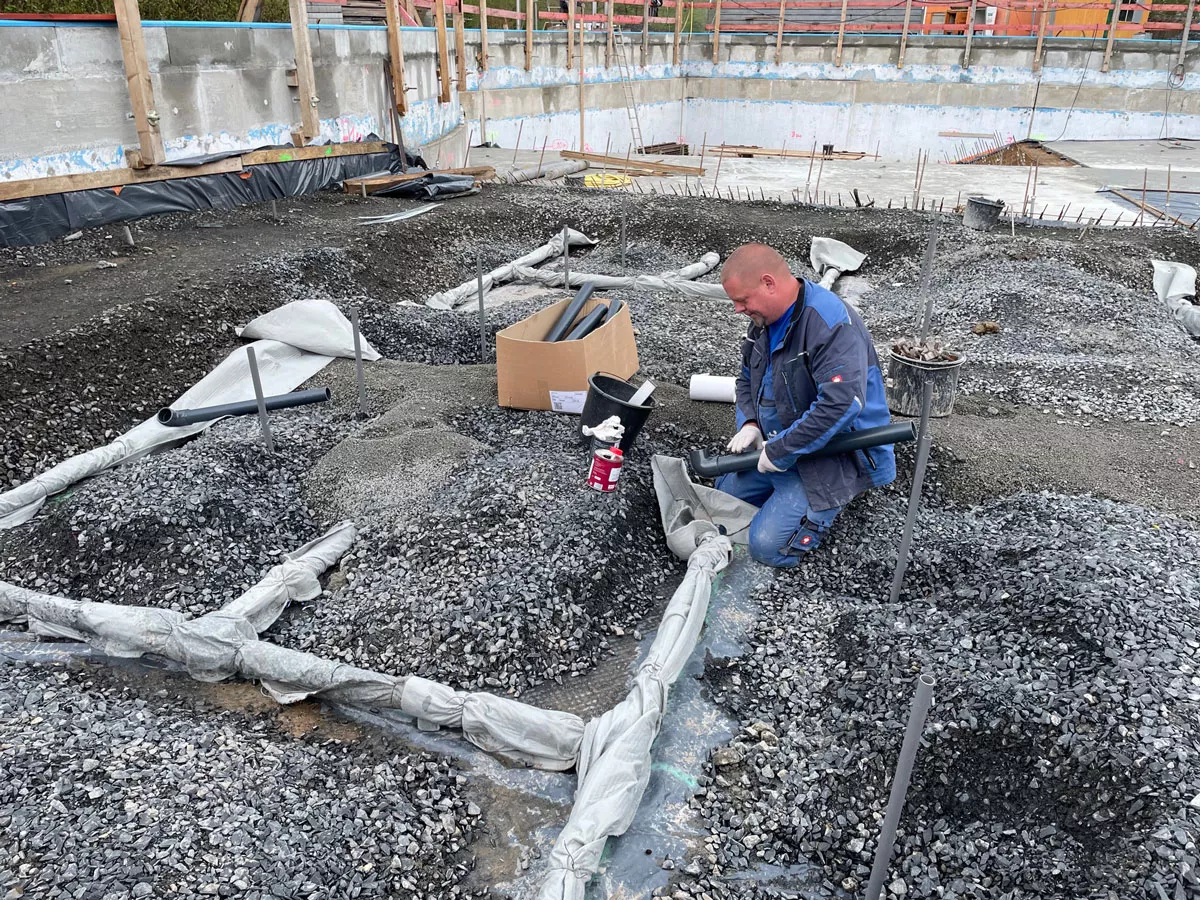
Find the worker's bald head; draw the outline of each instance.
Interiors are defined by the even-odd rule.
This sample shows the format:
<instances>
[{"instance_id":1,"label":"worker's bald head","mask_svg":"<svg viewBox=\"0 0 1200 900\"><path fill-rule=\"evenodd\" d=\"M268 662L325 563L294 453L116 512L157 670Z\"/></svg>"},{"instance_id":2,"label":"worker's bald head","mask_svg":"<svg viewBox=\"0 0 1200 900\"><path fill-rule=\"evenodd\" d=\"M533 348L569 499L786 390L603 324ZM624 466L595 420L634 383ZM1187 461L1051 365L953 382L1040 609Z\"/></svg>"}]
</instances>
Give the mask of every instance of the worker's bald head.
<instances>
[{"instance_id":1,"label":"worker's bald head","mask_svg":"<svg viewBox=\"0 0 1200 900\"><path fill-rule=\"evenodd\" d=\"M795 302L799 293L799 283L792 275L786 262L776 250L764 244L752 243L739 247L726 261L721 274L722 285L733 302L736 311L748 315L756 324L763 326L773 323Z\"/></svg>"}]
</instances>

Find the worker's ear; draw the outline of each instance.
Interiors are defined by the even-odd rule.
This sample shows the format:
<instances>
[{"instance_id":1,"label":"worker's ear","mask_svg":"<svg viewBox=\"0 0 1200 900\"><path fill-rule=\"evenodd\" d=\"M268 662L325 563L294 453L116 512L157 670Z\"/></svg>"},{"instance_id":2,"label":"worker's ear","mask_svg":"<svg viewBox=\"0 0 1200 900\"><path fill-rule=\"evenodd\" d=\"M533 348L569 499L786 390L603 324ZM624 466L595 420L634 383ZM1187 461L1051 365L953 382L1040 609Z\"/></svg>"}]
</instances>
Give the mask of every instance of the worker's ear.
<instances>
[{"instance_id":1,"label":"worker's ear","mask_svg":"<svg viewBox=\"0 0 1200 900\"><path fill-rule=\"evenodd\" d=\"M761 277L761 283L767 290L772 291L776 290L777 284L775 277L769 273L764 273Z\"/></svg>"}]
</instances>

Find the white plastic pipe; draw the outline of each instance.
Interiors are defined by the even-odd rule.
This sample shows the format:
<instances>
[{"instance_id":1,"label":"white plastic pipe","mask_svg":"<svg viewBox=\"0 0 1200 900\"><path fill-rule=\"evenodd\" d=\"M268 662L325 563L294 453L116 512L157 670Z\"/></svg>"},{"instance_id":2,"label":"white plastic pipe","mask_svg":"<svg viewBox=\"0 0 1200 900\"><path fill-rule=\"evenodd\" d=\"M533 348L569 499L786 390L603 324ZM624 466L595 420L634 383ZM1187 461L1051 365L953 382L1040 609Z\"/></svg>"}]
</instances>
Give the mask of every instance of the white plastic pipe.
<instances>
[{"instance_id":1,"label":"white plastic pipe","mask_svg":"<svg viewBox=\"0 0 1200 900\"><path fill-rule=\"evenodd\" d=\"M729 376L716 376L708 374L695 374L690 377L689 388L689 395L692 400L712 402L736 403L736 378Z\"/></svg>"}]
</instances>

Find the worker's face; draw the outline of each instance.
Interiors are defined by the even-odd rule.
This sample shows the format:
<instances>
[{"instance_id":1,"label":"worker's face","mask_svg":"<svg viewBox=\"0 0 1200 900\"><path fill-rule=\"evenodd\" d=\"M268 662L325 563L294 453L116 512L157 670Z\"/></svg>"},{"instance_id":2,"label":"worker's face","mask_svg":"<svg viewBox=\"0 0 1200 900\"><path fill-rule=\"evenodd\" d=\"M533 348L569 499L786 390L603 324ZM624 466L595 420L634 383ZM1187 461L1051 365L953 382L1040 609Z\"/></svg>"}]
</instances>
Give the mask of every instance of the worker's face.
<instances>
[{"instance_id":1,"label":"worker's face","mask_svg":"<svg viewBox=\"0 0 1200 900\"><path fill-rule=\"evenodd\" d=\"M735 277L725 279L722 284L726 292L732 301L736 312L747 316L758 326L765 327L776 319L779 314L778 308L779 285L772 274L762 274L757 281Z\"/></svg>"}]
</instances>

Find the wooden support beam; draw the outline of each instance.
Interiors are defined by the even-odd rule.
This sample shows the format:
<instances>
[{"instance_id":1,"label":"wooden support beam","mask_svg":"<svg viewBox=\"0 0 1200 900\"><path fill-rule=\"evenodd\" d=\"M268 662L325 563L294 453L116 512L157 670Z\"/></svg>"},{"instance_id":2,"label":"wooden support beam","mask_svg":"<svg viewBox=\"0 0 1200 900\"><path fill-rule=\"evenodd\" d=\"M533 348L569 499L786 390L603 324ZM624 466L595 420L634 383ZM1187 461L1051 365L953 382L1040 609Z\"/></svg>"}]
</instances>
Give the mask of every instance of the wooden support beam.
<instances>
[{"instance_id":1,"label":"wooden support beam","mask_svg":"<svg viewBox=\"0 0 1200 900\"><path fill-rule=\"evenodd\" d=\"M585 136L585 63L584 42L585 38L584 23L580 21L579 28L578 66L579 88L578 92L579 110L579 145L581 151L587 151ZM570 0L570 5L574 6L574 0Z\"/></svg>"},{"instance_id":2,"label":"wooden support beam","mask_svg":"<svg viewBox=\"0 0 1200 900\"><path fill-rule=\"evenodd\" d=\"M407 100L404 58L402 42L399 0L384 0L385 6L389 55L389 64L392 80L396 112L401 118L407 113Z\"/></svg>"},{"instance_id":3,"label":"wooden support beam","mask_svg":"<svg viewBox=\"0 0 1200 900\"><path fill-rule=\"evenodd\" d=\"M103 188L118 189L126 185L208 175L242 171L242 161L238 156L194 167L156 166L139 169L125 168L78 174L4 182L0 182L0 202L40 196Z\"/></svg>"},{"instance_id":4,"label":"wooden support beam","mask_svg":"<svg viewBox=\"0 0 1200 900\"><path fill-rule=\"evenodd\" d=\"M1120 16L1120 11L1123 0L1113 0L1112 8L1109 15L1107 40L1102 63L1101 72L1106 72L1110 71L1112 54Z\"/></svg>"},{"instance_id":5,"label":"wooden support beam","mask_svg":"<svg viewBox=\"0 0 1200 900\"><path fill-rule=\"evenodd\" d=\"M1043 48L1047 23L1050 15L1050 0L1043 0L1042 8L1040 12L1038 23L1037 40L1034 59L1032 65L1032 70L1035 74L1040 72L1042 65ZM1031 109L1031 120L1033 111Z\"/></svg>"},{"instance_id":6,"label":"wooden support beam","mask_svg":"<svg viewBox=\"0 0 1200 900\"><path fill-rule=\"evenodd\" d=\"M839 68L842 64L844 37L847 19L848 0L842 0L838 30L835 57L835 66Z\"/></svg>"},{"instance_id":7,"label":"wooden support beam","mask_svg":"<svg viewBox=\"0 0 1200 900\"><path fill-rule=\"evenodd\" d=\"M488 13L487 0L479 0L480 38L479 67L481 72L487 71L489 64ZM481 142L486 143L487 139L485 134Z\"/></svg>"},{"instance_id":8,"label":"wooden support beam","mask_svg":"<svg viewBox=\"0 0 1200 900\"><path fill-rule=\"evenodd\" d=\"M776 37L775 56L775 65L779 67L782 63L782 46L785 23L786 9L787 7L786 0L780 0L779 5L778 21Z\"/></svg>"},{"instance_id":9,"label":"wooden support beam","mask_svg":"<svg viewBox=\"0 0 1200 900\"><path fill-rule=\"evenodd\" d=\"M712 61L715 65L719 63L720 22L721 18L722 0L716 0L714 11L713 36L712 43Z\"/></svg>"},{"instance_id":10,"label":"wooden support beam","mask_svg":"<svg viewBox=\"0 0 1200 900\"><path fill-rule=\"evenodd\" d=\"M411 181L427 177L432 174L474 175L478 180L485 181L494 179L496 175L494 167L488 166L472 166L474 167L428 170L415 170L410 172L345 179L343 183L344 193L358 195L369 195Z\"/></svg>"},{"instance_id":11,"label":"wooden support beam","mask_svg":"<svg viewBox=\"0 0 1200 900\"><path fill-rule=\"evenodd\" d=\"M906 0L905 14L900 41L897 62L897 68L903 68L906 51L909 28L911 20L912 4L912 0Z\"/></svg>"},{"instance_id":12,"label":"wooden support beam","mask_svg":"<svg viewBox=\"0 0 1200 900\"><path fill-rule=\"evenodd\" d=\"M1195 0L1189 0L1184 22L1177 62L1177 75L1182 76L1184 72L1185 59L1194 12Z\"/></svg>"},{"instance_id":13,"label":"wooden support beam","mask_svg":"<svg viewBox=\"0 0 1200 900\"><path fill-rule=\"evenodd\" d=\"M574 66L575 40L575 30L576 26L575 17L575 0L568 0L567 21L567 57L566 68L570 71Z\"/></svg>"},{"instance_id":14,"label":"wooden support beam","mask_svg":"<svg viewBox=\"0 0 1200 900\"><path fill-rule=\"evenodd\" d=\"M648 64L648 55L650 16L649 0L643 0L642 20L641 27L642 31L641 40L640 64L644 69Z\"/></svg>"},{"instance_id":15,"label":"wooden support beam","mask_svg":"<svg viewBox=\"0 0 1200 900\"><path fill-rule=\"evenodd\" d=\"M970 61L976 13L978 4L978 0L971 0L968 12L966 27L966 34L962 68L967 70L970 66Z\"/></svg>"},{"instance_id":16,"label":"wooden support beam","mask_svg":"<svg viewBox=\"0 0 1200 900\"><path fill-rule=\"evenodd\" d=\"M650 171L657 173L664 173L693 176L700 176L704 174L704 169L700 168L666 163L662 161L608 156L602 154L565 150L559 152L562 157L568 159L583 160L617 168L634 170L643 173Z\"/></svg>"},{"instance_id":17,"label":"wooden support beam","mask_svg":"<svg viewBox=\"0 0 1200 900\"><path fill-rule=\"evenodd\" d=\"M435 0L434 13L437 47L437 67L439 83L439 102L448 104L451 100L451 81L449 67L449 55L448 42L445 18L445 0Z\"/></svg>"},{"instance_id":18,"label":"wooden support beam","mask_svg":"<svg viewBox=\"0 0 1200 900\"><path fill-rule=\"evenodd\" d=\"M244 23L251 23L260 21L263 0L241 0L239 7L238 17L238 21Z\"/></svg>"},{"instance_id":19,"label":"wooden support beam","mask_svg":"<svg viewBox=\"0 0 1200 900\"><path fill-rule=\"evenodd\" d=\"M535 21L535 13L536 11L535 0L526 0L525 37L525 67L526 71L531 71L533 67L533 32Z\"/></svg>"},{"instance_id":20,"label":"wooden support beam","mask_svg":"<svg viewBox=\"0 0 1200 900\"><path fill-rule=\"evenodd\" d=\"M147 59L139 9L137 0L114 0L127 84L139 143L139 149L136 160L130 162L139 162L139 167L160 164L165 160L165 155Z\"/></svg>"},{"instance_id":21,"label":"wooden support beam","mask_svg":"<svg viewBox=\"0 0 1200 900\"><path fill-rule=\"evenodd\" d=\"M461 94L467 90L468 65L465 43L465 23L461 3L455 3L452 13L452 22L454 33L457 91Z\"/></svg>"},{"instance_id":22,"label":"wooden support beam","mask_svg":"<svg viewBox=\"0 0 1200 900\"><path fill-rule=\"evenodd\" d=\"M606 68L611 67L614 50L614 0L607 0L606 7L606 21L607 41L605 55L605 64Z\"/></svg>"},{"instance_id":23,"label":"wooden support beam","mask_svg":"<svg viewBox=\"0 0 1200 900\"><path fill-rule=\"evenodd\" d=\"M318 109L319 99L315 90L315 81L307 14L307 5L305 0L288 0L290 18L294 47L298 85L298 100L300 107L300 124L298 145L303 145L319 136L320 128Z\"/></svg>"},{"instance_id":24,"label":"wooden support beam","mask_svg":"<svg viewBox=\"0 0 1200 900\"><path fill-rule=\"evenodd\" d=\"M674 14L672 56L672 66L679 67L681 60L681 44L682 6L678 5L675 9Z\"/></svg>"}]
</instances>

